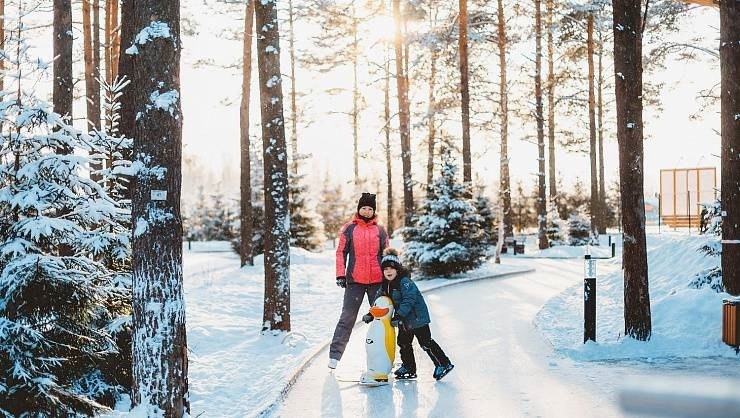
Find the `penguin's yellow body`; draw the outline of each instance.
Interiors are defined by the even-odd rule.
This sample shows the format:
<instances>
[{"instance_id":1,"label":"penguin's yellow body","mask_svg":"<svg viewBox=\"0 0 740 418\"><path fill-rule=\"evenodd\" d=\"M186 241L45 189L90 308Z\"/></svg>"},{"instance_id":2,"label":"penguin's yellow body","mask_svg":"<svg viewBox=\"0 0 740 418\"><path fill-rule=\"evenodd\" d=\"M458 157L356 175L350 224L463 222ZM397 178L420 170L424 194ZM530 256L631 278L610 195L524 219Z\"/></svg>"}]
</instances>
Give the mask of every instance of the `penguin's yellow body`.
<instances>
[{"instance_id":1,"label":"penguin's yellow body","mask_svg":"<svg viewBox=\"0 0 740 418\"><path fill-rule=\"evenodd\" d=\"M361 377L361 383L371 383L386 382L391 371L395 357L395 341L396 335L395 330L390 322L394 312L392 300L386 296L379 296L370 311L374 318L369 325L366 338L367 370Z\"/></svg>"}]
</instances>

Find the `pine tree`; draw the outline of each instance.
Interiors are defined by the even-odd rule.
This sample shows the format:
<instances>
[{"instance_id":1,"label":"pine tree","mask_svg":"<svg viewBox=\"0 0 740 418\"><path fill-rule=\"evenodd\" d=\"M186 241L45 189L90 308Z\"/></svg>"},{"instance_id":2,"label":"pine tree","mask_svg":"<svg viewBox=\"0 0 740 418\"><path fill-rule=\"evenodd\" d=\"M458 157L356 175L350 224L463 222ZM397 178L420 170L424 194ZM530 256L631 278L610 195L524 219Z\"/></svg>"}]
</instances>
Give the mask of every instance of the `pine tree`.
<instances>
[{"instance_id":1,"label":"pine tree","mask_svg":"<svg viewBox=\"0 0 740 418\"><path fill-rule=\"evenodd\" d=\"M487 245L496 245L498 236L497 225L498 223L492 209L492 205L490 199L484 194L484 190L481 186L477 191L473 203L478 214L481 218L481 226L483 242Z\"/></svg>"},{"instance_id":2,"label":"pine tree","mask_svg":"<svg viewBox=\"0 0 740 418\"><path fill-rule=\"evenodd\" d=\"M290 207L290 245L312 251L322 250L324 242L323 225L321 224L320 215L309 208L307 200L305 196L308 190L303 183L304 176L292 176L289 185Z\"/></svg>"},{"instance_id":3,"label":"pine tree","mask_svg":"<svg viewBox=\"0 0 740 418\"><path fill-rule=\"evenodd\" d=\"M580 207L574 212L570 214L567 222L568 224L568 245L573 246L583 246L591 243L591 225L589 219L584 214L584 207Z\"/></svg>"},{"instance_id":4,"label":"pine tree","mask_svg":"<svg viewBox=\"0 0 740 418\"><path fill-rule=\"evenodd\" d=\"M547 235L551 246L562 245L566 242L565 237L567 233L567 222L561 219L558 210L556 202L557 196L555 197L551 197L548 207L547 220Z\"/></svg>"},{"instance_id":5,"label":"pine tree","mask_svg":"<svg viewBox=\"0 0 740 418\"><path fill-rule=\"evenodd\" d=\"M338 200L340 202L344 201L340 185L330 185L328 172L323 185L317 210L321 216L324 227L325 238L331 240L335 246L340 233L341 228L348 219L349 219L343 208L350 205L337 204Z\"/></svg>"},{"instance_id":6,"label":"pine tree","mask_svg":"<svg viewBox=\"0 0 740 418\"><path fill-rule=\"evenodd\" d=\"M457 167L448 148L442 151L442 164L440 177L435 181L429 198L425 201L422 212L412 227L406 227L409 231L407 238L406 260L411 267L418 268L425 276L444 276L463 272L476 268L484 262L487 246L484 240L481 224L482 220L470 199L466 197L469 193L464 185L459 183L457 176ZM409 237L414 241L408 241Z\"/></svg>"},{"instance_id":7,"label":"pine tree","mask_svg":"<svg viewBox=\"0 0 740 418\"><path fill-rule=\"evenodd\" d=\"M459 26L459 56L461 99L462 131L463 176L464 180L468 187L472 187L472 174L470 144L470 98L468 76L469 78L468 59L468 25L467 0L458 0L459 6L459 14L458 18Z\"/></svg>"},{"instance_id":8,"label":"pine tree","mask_svg":"<svg viewBox=\"0 0 740 418\"><path fill-rule=\"evenodd\" d=\"M101 402L111 403L126 388L125 375L117 382L116 367L128 368L124 353L119 351L114 336L126 325L130 299L130 279L126 266L129 253L125 244L115 252L119 266L101 259L101 255L122 243L126 243L125 234L100 234L101 224L115 228L128 213L106 191L84 174L92 162L89 158L56 151L86 149L93 140L72 127L31 91L20 87L24 83L35 84L49 63L27 57L28 45L23 41L20 22L17 29L5 44L18 55L5 61L13 67L11 75L18 82L16 92L8 92L0 103L0 121L8 130L0 144L0 219L4 219L0 227L0 389L0 415L12 416L65 416L94 413L102 408ZM62 246L72 250L70 256L59 253Z\"/></svg>"}]
</instances>

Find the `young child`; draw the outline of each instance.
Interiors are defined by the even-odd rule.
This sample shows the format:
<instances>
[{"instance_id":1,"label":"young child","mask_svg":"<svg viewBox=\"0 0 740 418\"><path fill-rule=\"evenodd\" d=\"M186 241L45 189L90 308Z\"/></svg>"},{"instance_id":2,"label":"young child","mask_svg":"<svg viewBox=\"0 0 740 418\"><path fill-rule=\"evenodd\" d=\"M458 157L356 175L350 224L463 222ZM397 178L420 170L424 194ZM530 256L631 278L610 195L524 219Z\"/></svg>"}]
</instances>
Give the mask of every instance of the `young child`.
<instances>
[{"instance_id":1,"label":"young child","mask_svg":"<svg viewBox=\"0 0 740 418\"><path fill-rule=\"evenodd\" d=\"M438 381L451 371L454 367L439 345L432 339L429 325L430 321L429 311L422 295L415 284L410 278L408 270L403 267L400 260L398 251L393 248L386 248L381 263L384 278L379 293L391 296L396 312L395 318L391 323L399 329L397 340L401 356L402 364L394 373L397 379L409 379L416 378L416 365L412 345L414 337L416 337L422 349L427 352L435 366L433 377Z\"/></svg>"}]
</instances>

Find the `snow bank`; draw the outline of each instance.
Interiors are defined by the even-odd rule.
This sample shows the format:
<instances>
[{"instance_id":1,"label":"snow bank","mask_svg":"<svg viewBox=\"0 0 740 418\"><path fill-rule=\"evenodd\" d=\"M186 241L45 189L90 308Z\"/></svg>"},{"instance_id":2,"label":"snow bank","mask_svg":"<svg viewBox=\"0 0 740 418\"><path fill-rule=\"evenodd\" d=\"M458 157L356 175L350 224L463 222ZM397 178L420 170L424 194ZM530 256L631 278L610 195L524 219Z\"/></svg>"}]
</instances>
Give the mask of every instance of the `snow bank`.
<instances>
[{"instance_id":1,"label":"snow bank","mask_svg":"<svg viewBox=\"0 0 740 418\"><path fill-rule=\"evenodd\" d=\"M597 342L582 343L583 333L583 287L580 283L547 302L535 318L535 324L559 353L580 360L602 360L613 359L727 356L736 357L735 351L721 342L721 308L723 299L730 296L725 293L717 293L708 287L697 289L690 288L689 283L696 273L718 265L719 257L708 257L698 250L714 237L692 237L669 235L649 235L648 240L649 287L651 301L652 323L652 339L646 343L624 337L623 302L623 275L620 268L621 258L599 261L601 273L597 279Z\"/></svg>"}]
</instances>

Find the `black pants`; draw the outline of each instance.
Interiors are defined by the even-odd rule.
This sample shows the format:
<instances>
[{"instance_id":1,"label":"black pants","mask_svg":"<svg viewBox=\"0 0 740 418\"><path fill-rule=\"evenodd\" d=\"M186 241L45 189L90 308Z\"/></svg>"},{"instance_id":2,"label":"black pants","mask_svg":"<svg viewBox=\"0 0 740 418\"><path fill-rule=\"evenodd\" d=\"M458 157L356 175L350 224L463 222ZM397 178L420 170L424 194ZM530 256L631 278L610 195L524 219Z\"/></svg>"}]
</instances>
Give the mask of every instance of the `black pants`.
<instances>
[{"instance_id":1,"label":"black pants","mask_svg":"<svg viewBox=\"0 0 740 418\"><path fill-rule=\"evenodd\" d=\"M435 366L448 365L450 361L441 348L432 338L429 325L425 325L415 329L399 329L397 340L400 350L401 359L404 367L411 372L416 372L416 364L412 346L413 338L416 337L422 349L429 355Z\"/></svg>"}]
</instances>

